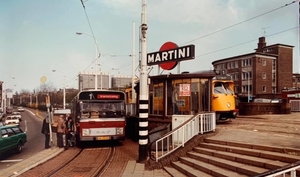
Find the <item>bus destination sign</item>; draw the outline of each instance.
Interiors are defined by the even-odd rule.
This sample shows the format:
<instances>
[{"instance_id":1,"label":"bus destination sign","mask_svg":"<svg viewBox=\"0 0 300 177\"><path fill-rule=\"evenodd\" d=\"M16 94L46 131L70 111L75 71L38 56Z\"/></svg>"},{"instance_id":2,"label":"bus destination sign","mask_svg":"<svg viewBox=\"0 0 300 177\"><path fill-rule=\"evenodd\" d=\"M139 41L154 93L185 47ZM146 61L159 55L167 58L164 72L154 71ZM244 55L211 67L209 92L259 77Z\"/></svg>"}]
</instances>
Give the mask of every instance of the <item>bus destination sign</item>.
<instances>
[{"instance_id":1,"label":"bus destination sign","mask_svg":"<svg viewBox=\"0 0 300 177\"><path fill-rule=\"evenodd\" d=\"M79 93L79 95L78 99L81 100L124 100L125 98L125 94L123 92L107 91L83 91Z\"/></svg>"},{"instance_id":2,"label":"bus destination sign","mask_svg":"<svg viewBox=\"0 0 300 177\"><path fill-rule=\"evenodd\" d=\"M120 99L120 95L116 94L97 94L97 99Z\"/></svg>"}]
</instances>

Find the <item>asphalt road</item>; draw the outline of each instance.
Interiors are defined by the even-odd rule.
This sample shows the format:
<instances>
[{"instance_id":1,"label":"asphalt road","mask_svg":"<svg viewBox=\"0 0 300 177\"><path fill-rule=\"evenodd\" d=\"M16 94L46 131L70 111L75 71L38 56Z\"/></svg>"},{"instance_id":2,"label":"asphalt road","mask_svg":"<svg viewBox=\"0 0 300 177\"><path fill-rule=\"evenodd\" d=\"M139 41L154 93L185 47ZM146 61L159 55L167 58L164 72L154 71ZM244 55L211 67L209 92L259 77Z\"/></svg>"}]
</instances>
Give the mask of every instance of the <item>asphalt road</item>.
<instances>
[{"instance_id":1,"label":"asphalt road","mask_svg":"<svg viewBox=\"0 0 300 177\"><path fill-rule=\"evenodd\" d=\"M20 126L24 132L25 131L27 125L27 143L23 147L23 151L19 154L11 153L7 153L5 157L3 157L0 161L0 170L19 162L31 156L44 149L44 136L41 132L42 120L43 119L39 118L29 111L24 110L26 111L22 112L21 111L22 119Z\"/></svg>"}]
</instances>

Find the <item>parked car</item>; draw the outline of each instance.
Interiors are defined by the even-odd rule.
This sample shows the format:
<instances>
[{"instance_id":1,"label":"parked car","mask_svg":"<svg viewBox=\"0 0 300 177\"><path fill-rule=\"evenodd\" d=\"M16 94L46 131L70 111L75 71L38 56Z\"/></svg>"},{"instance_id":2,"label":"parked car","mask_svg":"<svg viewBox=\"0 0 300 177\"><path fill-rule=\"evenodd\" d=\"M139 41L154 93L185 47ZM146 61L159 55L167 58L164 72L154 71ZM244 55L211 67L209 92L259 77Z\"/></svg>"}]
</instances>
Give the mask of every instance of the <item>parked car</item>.
<instances>
[{"instance_id":1,"label":"parked car","mask_svg":"<svg viewBox=\"0 0 300 177\"><path fill-rule=\"evenodd\" d=\"M12 114L10 114L19 118L19 121L22 121L22 118L20 112L12 112Z\"/></svg>"},{"instance_id":2,"label":"parked car","mask_svg":"<svg viewBox=\"0 0 300 177\"><path fill-rule=\"evenodd\" d=\"M8 125L4 126L0 126L0 156L5 153L10 151L14 151L18 153L22 152L23 147L24 145L27 141L27 137L26 132L23 131L19 126L15 125Z\"/></svg>"},{"instance_id":3,"label":"parked car","mask_svg":"<svg viewBox=\"0 0 300 177\"><path fill-rule=\"evenodd\" d=\"M275 98L271 100L271 103L282 103L282 99L276 98Z\"/></svg>"},{"instance_id":4,"label":"parked car","mask_svg":"<svg viewBox=\"0 0 300 177\"><path fill-rule=\"evenodd\" d=\"M0 112L0 120L1 122L4 116L4 113Z\"/></svg>"},{"instance_id":5,"label":"parked car","mask_svg":"<svg viewBox=\"0 0 300 177\"><path fill-rule=\"evenodd\" d=\"M12 107L8 107L7 109L6 107L6 114L11 114L13 112L13 108Z\"/></svg>"},{"instance_id":6,"label":"parked car","mask_svg":"<svg viewBox=\"0 0 300 177\"><path fill-rule=\"evenodd\" d=\"M20 106L21 107L17 107L18 112L24 112L24 108Z\"/></svg>"},{"instance_id":7,"label":"parked car","mask_svg":"<svg viewBox=\"0 0 300 177\"><path fill-rule=\"evenodd\" d=\"M10 115L6 117L5 120L5 125L14 124L19 125L20 122L19 117L12 115Z\"/></svg>"}]
</instances>

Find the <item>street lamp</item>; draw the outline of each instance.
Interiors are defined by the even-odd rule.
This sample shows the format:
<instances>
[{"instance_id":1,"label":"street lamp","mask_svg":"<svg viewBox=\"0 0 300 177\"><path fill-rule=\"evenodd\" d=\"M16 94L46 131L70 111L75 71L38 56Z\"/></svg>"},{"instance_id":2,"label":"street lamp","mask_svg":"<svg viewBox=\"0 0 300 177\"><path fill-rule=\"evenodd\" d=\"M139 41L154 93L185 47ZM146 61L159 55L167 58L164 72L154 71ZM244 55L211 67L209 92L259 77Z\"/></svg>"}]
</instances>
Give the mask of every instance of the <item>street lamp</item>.
<instances>
[{"instance_id":1,"label":"street lamp","mask_svg":"<svg viewBox=\"0 0 300 177\"><path fill-rule=\"evenodd\" d=\"M247 73L247 81L248 87L247 85L248 97L248 104L250 101L250 73L251 72L242 70L242 72Z\"/></svg>"},{"instance_id":2,"label":"street lamp","mask_svg":"<svg viewBox=\"0 0 300 177\"><path fill-rule=\"evenodd\" d=\"M63 89L63 109L65 109L66 99L65 85L65 77L67 76L64 76ZM52 72L56 72L58 70L52 70ZM63 72L59 71L60 72L64 74Z\"/></svg>"},{"instance_id":3,"label":"street lamp","mask_svg":"<svg viewBox=\"0 0 300 177\"><path fill-rule=\"evenodd\" d=\"M76 32L77 35L81 35L84 34L88 36L93 38L95 47L95 90L97 90L98 79L97 75L98 71L98 57L99 59L101 55L99 51L97 41L95 37L95 36L85 33L80 32ZM101 84L100 88L102 91L102 84ZM101 75L101 81L102 83L102 73Z\"/></svg>"}]
</instances>

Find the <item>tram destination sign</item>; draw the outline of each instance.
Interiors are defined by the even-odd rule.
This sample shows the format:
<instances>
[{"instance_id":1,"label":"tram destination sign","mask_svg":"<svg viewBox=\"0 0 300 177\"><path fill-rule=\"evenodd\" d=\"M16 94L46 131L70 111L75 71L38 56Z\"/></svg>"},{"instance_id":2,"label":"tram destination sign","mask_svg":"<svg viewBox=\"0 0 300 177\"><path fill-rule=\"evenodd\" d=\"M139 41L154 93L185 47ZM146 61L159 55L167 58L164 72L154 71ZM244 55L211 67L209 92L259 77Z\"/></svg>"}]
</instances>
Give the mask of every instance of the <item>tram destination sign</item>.
<instances>
[{"instance_id":1,"label":"tram destination sign","mask_svg":"<svg viewBox=\"0 0 300 177\"><path fill-rule=\"evenodd\" d=\"M184 46L172 49L161 51L150 53L147 54L147 65L155 65L170 62L175 62L185 60L195 59L195 46L193 45L186 45L188 46Z\"/></svg>"}]
</instances>

